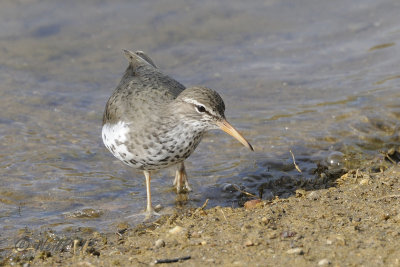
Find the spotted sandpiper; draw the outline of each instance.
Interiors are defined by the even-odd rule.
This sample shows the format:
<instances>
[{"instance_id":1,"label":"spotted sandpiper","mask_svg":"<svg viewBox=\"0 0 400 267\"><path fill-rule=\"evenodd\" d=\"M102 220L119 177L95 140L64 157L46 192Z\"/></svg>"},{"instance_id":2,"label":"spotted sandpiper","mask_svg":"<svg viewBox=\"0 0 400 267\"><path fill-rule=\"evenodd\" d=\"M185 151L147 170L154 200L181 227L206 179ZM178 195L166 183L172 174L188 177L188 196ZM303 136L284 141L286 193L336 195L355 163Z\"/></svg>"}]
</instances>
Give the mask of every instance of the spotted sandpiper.
<instances>
[{"instance_id":1,"label":"spotted sandpiper","mask_svg":"<svg viewBox=\"0 0 400 267\"><path fill-rule=\"evenodd\" d=\"M249 142L234 128L227 121L224 114L225 106L220 95L212 89L198 86L187 88L172 78L162 73L148 56L141 51L132 52L128 50L124 50L126 56L129 60L129 64L119 84L107 102L103 117L102 138L105 145L112 154L127 165L143 171L146 179L147 199L147 217L154 213L151 203L150 176L152 171L176 165L177 169L174 182L177 192L190 191L184 164L184 160L189 157L198 145L206 131L219 128L232 136L248 148L254 150Z\"/></svg>"}]
</instances>

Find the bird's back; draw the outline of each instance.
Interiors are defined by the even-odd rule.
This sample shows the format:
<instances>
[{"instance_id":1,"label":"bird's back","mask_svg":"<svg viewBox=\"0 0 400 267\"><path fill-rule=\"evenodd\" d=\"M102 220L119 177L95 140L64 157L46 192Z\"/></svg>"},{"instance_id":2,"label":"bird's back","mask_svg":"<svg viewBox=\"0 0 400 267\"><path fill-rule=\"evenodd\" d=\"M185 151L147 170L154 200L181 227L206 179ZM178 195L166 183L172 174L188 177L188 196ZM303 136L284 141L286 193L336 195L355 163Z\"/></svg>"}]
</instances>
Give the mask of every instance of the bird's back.
<instances>
[{"instance_id":1,"label":"bird's back","mask_svg":"<svg viewBox=\"0 0 400 267\"><path fill-rule=\"evenodd\" d=\"M149 57L142 52L133 52L124 50L130 62L119 84L107 102L103 117L103 125L106 123L116 123L123 118L140 121L146 121L151 119L152 114L156 114L159 108L176 98L185 88L184 86L169 76L164 74L160 71Z\"/></svg>"}]
</instances>

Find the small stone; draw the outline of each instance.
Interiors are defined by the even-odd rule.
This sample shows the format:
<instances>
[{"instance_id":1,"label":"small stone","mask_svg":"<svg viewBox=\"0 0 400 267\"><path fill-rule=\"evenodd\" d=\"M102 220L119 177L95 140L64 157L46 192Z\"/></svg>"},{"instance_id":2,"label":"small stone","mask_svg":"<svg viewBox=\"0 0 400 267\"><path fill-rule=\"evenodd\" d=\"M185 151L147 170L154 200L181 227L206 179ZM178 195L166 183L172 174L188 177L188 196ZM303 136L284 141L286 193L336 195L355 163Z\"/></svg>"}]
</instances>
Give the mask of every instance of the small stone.
<instances>
[{"instance_id":1,"label":"small stone","mask_svg":"<svg viewBox=\"0 0 400 267\"><path fill-rule=\"evenodd\" d=\"M263 217L261 220L261 221L264 225L268 224L268 220L269 221L266 217Z\"/></svg>"},{"instance_id":2,"label":"small stone","mask_svg":"<svg viewBox=\"0 0 400 267\"><path fill-rule=\"evenodd\" d=\"M227 191L230 192L234 192L238 190L233 186L233 185L229 183L226 183L222 185L222 191L227 192Z\"/></svg>"},{"instance_id":3,"label":"small stone","mask_svg":"<svg viewBox=\"0 0 400 267\"><path fill-rule=\"evenodd\" d=\"M285 231L281 233L281 237L284 238L290 238L296 236L297 233L293 231Z\"/></svg>"},{"instance_id":4,"label":"small stone","mask_svg":"<svg viewBox=\"0 0 400 267\"><path fill-rule=\"evenodd\" d=\"M370 180L367 178L363 178L365 179L360 180L359 184L362 185L368 185Z\"/></svg>"},{"instance_id":5,"label":"small stone","mask_svg":"<svg viewBox=\"0 0 400 267\"><path fill-rule=\"evenodd\" d=\"M286 251L287 255L288 254L303 255L304 253L303 249L301 248L293 248Z\"/></svg>"},{"instance_id":6,"label":"small stone","mask_svg":"<svg viewBox=\"0 0 400 267\"><path fill-rule=\"evenodd\" d=\"M178 234L183 232L184 230L184 228L180 226L176 226L168 231L170 232L168 233L174 234Z\"/></svg>"},{"instance_id":7,"label":"small stone","mask_svg":"<svg viewBox=\"0 0 400 267\"><path fill-rule=\"evenodd\" d=\"M195 232L191 233L191 235L192 238L197 238L201 237L201 233L199 232Z\"/></svg>"},{"instance_id":8,"label":"small stone","mask_svg":"<svg viewBox=\"0 0 400 267\"><path fill-rule=\"evenodd\" d=\"M253 209L257 207L261 201L260 199L255 199L253 200L252 200L245 202L244 207L247 209Z\"/></svg>"},{"instance_id":9,"label":"small stone","mask_svg":"<svg viewBox=\"0 0 400 267\"><path fill-rule=\"evenodd\" d=\"M321 198L319 197L321 197L319 193L315 191L310 192L307 196L307 199L312 200L317 200Z\"/></svg>"},{"instance_id":10,"label":"small stone","mask_svg":"<svg viewBox=\"0 0 400 267\"><path fill-rule=\"evenodd\" d=\"M159 204L155 206L154 209L157 213L158 212L162 210L163 208L164 207L160 204Z\"/></svg>"},{"instance_id":11,"label":"small stone","mask_svg":"<svg viewBox=\"0 0 400 267\"><path fill-rule=\"evenodd\" d=\"M254 244L251 240L247 240L244 244L244 246L249 247L249 246L253 246Z\"/></svg>"},{"instance_id":12,"label":"small stone","mask_svg":"<svg viewBox=\"0 0 400 267\"><path fill-rule=\"evenodd\" d=\"M330 260L325 258L326 259L322 259L318 262L318 266L324 266L332 264L331 263L331 261Z\"/></svg>"},{"instance_id":13,"label":"small stone","mask_svg":"<svg viewBox=\"0 0 400 267\"><path fill-rule=\"evenodd\" d=\"M329 239L327 239L326 242L327 245L332 245L333 243L333 241Z\"/></svg>"},{"instance_id":14,"label":"small stone","mask_svg":"<svg viewBox=\"0 0 400 267\"><path fill-rule=\"evenodd\" d=\"M203 240L202 242L201 240L201 245L203 245L203 246L207 244L207 241Z\"/></svg>"},{"instance_id":15,"label":"small stone","mask_svg":"<svg viewBox=\"0 0 400 267\"><path fill-rule=\"evenodd\" d=\"M165 241L161 239L159 239L155 241L155 248L158 248L165 247Z\"/></svg>"},{"instance_id":16,"label":"small stone","mask_svg":"<svg viewBox=\"0 0 400 267\"><path fill-rule=\"evenodd\" d=\"M297 189L295 193L298 198L302 197L306 195L306 191L303 189Z\"/></svg>"}]
</instances>

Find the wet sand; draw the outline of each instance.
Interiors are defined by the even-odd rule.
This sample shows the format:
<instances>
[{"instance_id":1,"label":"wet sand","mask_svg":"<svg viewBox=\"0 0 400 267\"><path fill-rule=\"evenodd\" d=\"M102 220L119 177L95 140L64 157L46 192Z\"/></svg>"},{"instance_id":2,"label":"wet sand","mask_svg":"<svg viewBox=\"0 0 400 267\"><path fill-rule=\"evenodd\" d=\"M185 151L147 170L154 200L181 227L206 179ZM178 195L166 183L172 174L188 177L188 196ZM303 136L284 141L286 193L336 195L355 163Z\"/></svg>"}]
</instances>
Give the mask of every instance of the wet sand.
<instances>
[{"instance_id":1,"label":"wet sand","mask_svg":"<svg viewBox=\"0 0 400 267\"><path fill-rule=\"evenodd\" d=\"M0 107L0 252L10 246L20 230L26 228L43 232L49 229L60 234L86 228L101 232L113 231L113 226L127 216L141 212L146 202L143 173L123 165L108 152L101 140L101 121L105 103L118 83L128 63L120 49L144 50L161 70L186 85L203 85L217 90L225 101L227 119L249 140L256 150L253 154L223 132L211 131L187 161L187 170L193 191L186 202L186 207L199 207L209 198L208 207L238 207L248 199L232 189L233 185L254 194L264 190L262 200L270 200L275 197L287 198L301 185L308 183L307 190L325 187L326 177L315 176L315 170L336 166L339 170L358 165L357 161L369 159L379 151L399 144L398 132L400 119L400 81L398 72L400 48L398 9L400 1L390 0L375 2L361 0L336 2L308 0L297 3L288 0L236 1L189 1L175 0L167 4L163 1L140 2L121 0L111 2L92 0L83 2L44 0L14 1L1 1L0 26ZM173 168L153 175L152 190L154 205L161 203L168 209L178 209L172 189L173 172ZM304 173L299 174L293 165L290 150Z\"/></svg>"},{"instance_id":2,"label":"wet sand","mask_svg":"<svg viewBox=\"0 0 400 267\"><path fill-rule=\"evenodd\" d=\"M334 178L326 189L308 190L299 187L293 196L286 199L277 198L268 202L262 201L257 204L239 208L217 207L211 208L201 207L161 218L154 222L130 228L128 224L122 223L116 227L115 234L91 233L82 239L76 238L75 245L65 247L65 251L16 251L1 263L5 265L15 263L21 264L28 263L32 266L145 266L155 264L157 260L181 260L168 266L202 266L207 265L230 266L311 266L398 266L400 258L398 251L400 245L399 236L400 214L398 208L398 201L400 197L400 166L389 162L381 156L358 169L349 171L338 178Z\"/></svg>"}]
</instances>

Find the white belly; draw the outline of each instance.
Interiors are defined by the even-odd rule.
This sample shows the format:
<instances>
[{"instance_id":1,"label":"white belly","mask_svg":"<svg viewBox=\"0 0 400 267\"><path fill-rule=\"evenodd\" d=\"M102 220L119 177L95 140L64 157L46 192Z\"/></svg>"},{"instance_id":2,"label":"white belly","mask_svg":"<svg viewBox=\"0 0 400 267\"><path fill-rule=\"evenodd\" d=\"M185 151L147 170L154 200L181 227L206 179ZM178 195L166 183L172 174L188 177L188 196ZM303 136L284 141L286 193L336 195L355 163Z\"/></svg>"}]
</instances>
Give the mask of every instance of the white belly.
<instances>
[{"instance_id":1,"label":"white belly","mask_svg":"<svg viewBox=\"0 0 400 267\"><path fill-rule=\"evenodd\" d=\"M107 123L103 125L102 132L102 138L104 144L111 153L117 158L122 161L126 164L130 166L136 167L134 163L133 165L130 161L134 159L134 155L130 152L129 152L125 143L127 140L127 136L129 132L129 126L124 122L121 121L115 124L111 124Z\"/></svg>"}]
</instances>

